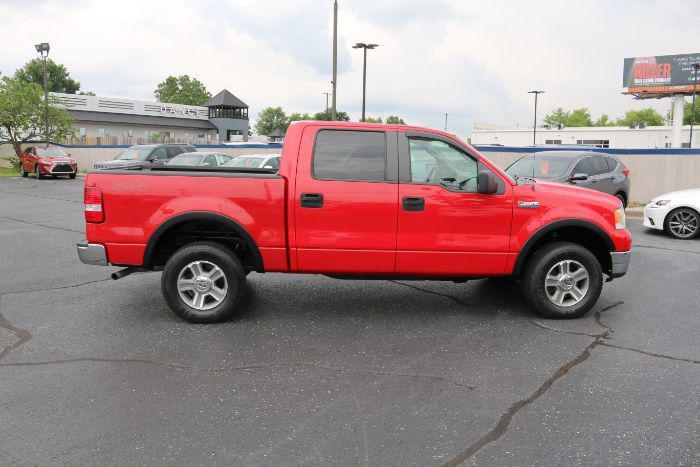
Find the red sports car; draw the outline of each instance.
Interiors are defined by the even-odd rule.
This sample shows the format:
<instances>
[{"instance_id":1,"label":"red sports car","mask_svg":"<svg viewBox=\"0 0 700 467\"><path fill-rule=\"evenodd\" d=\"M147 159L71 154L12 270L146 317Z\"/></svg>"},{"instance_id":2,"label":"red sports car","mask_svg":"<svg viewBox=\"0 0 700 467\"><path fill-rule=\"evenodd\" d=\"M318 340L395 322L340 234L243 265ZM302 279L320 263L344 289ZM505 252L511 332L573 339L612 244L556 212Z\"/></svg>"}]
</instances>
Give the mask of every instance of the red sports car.
<instances>
[{"instance_id":1,"label":"red sports car","mask_svg":"<svg viewBox=\"0 0 700 467\"><path fill-rule=\"evenodd\" d=\"M20 173L24 177L31 173L38 178L49 175L55 178L59 175L68 175L71 179L75 178L78 170L76 161L67 154L62 149L55 147L47 147L29 146L20 156Z\"/></svg>"}]
</instances>

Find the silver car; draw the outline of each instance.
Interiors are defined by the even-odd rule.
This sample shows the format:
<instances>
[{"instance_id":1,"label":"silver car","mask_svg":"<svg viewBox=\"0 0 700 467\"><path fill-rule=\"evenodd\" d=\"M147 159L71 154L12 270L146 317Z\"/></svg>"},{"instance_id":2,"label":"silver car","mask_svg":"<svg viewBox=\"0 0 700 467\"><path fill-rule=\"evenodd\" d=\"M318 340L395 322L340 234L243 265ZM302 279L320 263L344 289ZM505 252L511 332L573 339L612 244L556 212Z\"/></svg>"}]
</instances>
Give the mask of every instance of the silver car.
<instances>
[{"instance_id":1,"label":"silver car","mask_svg":"<svg viewBox=\"0 0 700 467\"><path fill-rule=\"evenodd\" d=\"M532 178L561 183L566 183L607 193L617 197L626 208L629 197L630 183L629 176L630 172L619 159L609 154L586 151L563 150L561 151L540 151L520 158L506 169L506 173L515 178Z\"/></svg>"}]
</instances>

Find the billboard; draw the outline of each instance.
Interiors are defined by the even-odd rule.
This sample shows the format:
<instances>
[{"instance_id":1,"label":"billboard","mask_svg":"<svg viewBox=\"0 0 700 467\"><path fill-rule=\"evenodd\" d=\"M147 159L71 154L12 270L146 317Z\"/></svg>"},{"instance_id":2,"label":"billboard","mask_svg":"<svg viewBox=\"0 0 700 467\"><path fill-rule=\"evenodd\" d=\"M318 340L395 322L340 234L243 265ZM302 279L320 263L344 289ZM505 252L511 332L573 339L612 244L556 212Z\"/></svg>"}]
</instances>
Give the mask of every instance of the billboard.
<instances>
[{"instance_id":1,"label":"billboard","mask_svg":"<svg viewBox=\"0 0 700 467\"><path fill-rule=\"evenodd\" d=\"M694 54L656 56L624 58L623 87L639 89L650 88L666 88L681 91L687 87L692 90L694 72L692 64L700 62L700 53ZM700 71L697 76L700 78Z\"/></svg>"}]
</instances>

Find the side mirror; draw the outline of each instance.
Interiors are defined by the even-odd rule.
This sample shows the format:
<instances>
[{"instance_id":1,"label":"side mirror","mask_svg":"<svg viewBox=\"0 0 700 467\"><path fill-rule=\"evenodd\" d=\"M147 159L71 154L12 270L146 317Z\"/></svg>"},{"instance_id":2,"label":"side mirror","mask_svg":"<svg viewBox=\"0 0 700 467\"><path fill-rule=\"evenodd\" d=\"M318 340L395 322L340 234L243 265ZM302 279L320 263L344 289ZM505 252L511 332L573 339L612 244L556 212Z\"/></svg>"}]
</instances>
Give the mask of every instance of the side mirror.
<instances>
[{"instance_id":1,"label":"side mirror","mask_svg":"<svg viewBox=\"0 0 700 467\"><path fill-rule=\"evenodd\" d=\"M492 171L484 170L479 172L477 178L477 189L478 193L483 194L492 194L496 193L498 189L498 185L496 177Z\"/></svg>"},{"instance_id":2,"label":"side mirror","mask_svg":"<svg viewBox=\"0 0 700 467\"><path fill-rule=\"evenodd\" d=\"M569 179L571 181L585 181L589 178L587 174L583 173L575 173L577 174L573 174Z\"/></svg>"}]
</instances>

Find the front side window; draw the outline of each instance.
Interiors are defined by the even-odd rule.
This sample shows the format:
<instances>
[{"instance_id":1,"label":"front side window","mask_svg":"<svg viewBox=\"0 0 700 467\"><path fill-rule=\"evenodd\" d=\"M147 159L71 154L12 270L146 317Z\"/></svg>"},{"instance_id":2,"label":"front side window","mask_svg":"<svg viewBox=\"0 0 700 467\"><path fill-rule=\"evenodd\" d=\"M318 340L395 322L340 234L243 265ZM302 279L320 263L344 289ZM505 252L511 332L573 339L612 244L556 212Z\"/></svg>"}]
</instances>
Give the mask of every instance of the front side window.
<instances>
[{"instance_id":1,"label":"front side window","mask_svg":"<svg viewBox=\"0 0 700 467\"><path fill-rule=\"evenodd\" d=\"M159 159L157 160L166 159L167 157L167 153L164 147L158 147L152 152L150 157L154 159Z\"/></svg>"},{"instance_id":2,"label":"front side window","mask_svg":"<svg viewBox=\"0 0 700 467\"><path fill-rule=\"evenodd\" d=\"M457 148L443 141L419 138L410 138L409 143L411 170L411 182L439 185L449 189L477 193L477 184L478 164L476 160Z\"/></svg>"},{"instance_id":3,"label":"front side window","mask_svg":"<svg viewBox=\"0 0 700 467\"><path fill-rule=\"evenodd\" d=\"M574 168L571 173L572 175L579 174L584 174L590 176L593 174L593 169L590 157L585 157L577 162Z\"/></svg>"},{"instance_id":4,"label":"front side window","mask_svg":"<svg viewBox=\"0 0 700 467\"><path fill-rule=\"evenodd\" d=\"M593 171L592 175L598 175L610 172L608 165L603 157L598 156L594 156L590 158Z\"/></svg>"},{"instance_id":5,"label":"front side window","mask_svg":"<svg viewBox=\"0 0 700 467\"><path fill-rule=\"evenodd\" d=\"M327 180L366 181L386 181L386 145L384 132L329 130L320 130L317 135L313 158L313 174L315 178Z\"/></svg>"}]
</instances>

